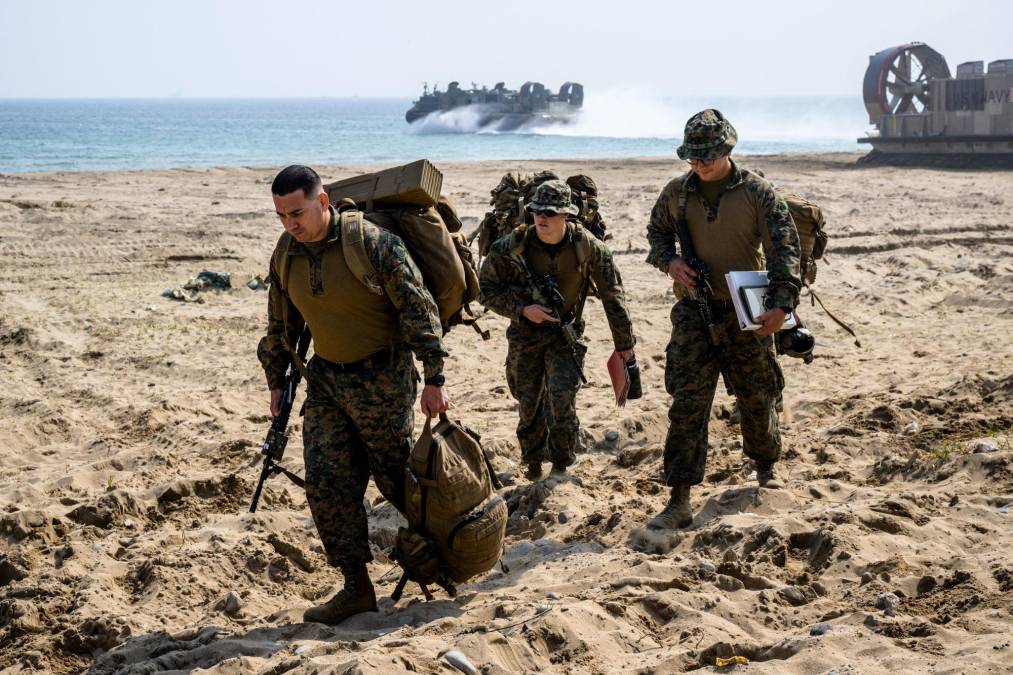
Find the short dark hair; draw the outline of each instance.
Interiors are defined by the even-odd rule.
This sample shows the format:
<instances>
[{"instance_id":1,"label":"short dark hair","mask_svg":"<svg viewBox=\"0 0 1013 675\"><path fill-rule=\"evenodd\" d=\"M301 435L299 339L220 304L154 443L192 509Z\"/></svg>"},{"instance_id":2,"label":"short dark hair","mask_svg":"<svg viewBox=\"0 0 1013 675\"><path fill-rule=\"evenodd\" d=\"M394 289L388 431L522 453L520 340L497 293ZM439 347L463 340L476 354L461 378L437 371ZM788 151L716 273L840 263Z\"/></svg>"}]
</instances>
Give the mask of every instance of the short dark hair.
<instances>
[{"instance_id":1,"label":"short dark hair","mask_svg":"<svg viewBox=\"0 0 1013 675\"><path fill-rule=\"evenodd\" d=\"M272 194L280 196L287 195L301 189L306 197L314 197L323 185L320 177L312 168L302 165L290 165L278 173L272 184Z\"/></svg>"}]
</instances>

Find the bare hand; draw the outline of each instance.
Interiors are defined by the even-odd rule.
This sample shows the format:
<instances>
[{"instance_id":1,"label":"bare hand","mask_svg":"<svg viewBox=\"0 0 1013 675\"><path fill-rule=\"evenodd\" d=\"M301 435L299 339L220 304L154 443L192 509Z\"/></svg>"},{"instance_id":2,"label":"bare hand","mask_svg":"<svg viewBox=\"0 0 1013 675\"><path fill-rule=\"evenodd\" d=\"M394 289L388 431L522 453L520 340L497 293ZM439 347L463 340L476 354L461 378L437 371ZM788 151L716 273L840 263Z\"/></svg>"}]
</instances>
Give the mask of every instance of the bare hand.
<instances>
[{"instance_id":1,"label":"bare hand","mask_svg":"<svg viewBox=\"0 0 1013 675\"><path fill-rule=\"evenodd\" d=\"M447 411L449 407L450 400L444 387L432 385L426 385L423 390L421 398L421 411L428 417L433 417Z\"/></svg>"},{"instance_id":2,"label":"bare hand","mask_svg":"<svg viewBox=\"0 0 1013 675\"><path fill-rule=\"evenodd\" d=\"M762 327L756 330L756 334L761 337L770 335L780 330L784 323L786 318L786 313L778 306L767 311L756 319L763 324Z\"/></svg>"},{"instance_id":3,"label":"bare hand","mask_svg":"<svg viewBox=\"0 0 1013 675\"><path fill-rule=\"evenodd\" d=\"M534 304L524 307L521 314L529 321L535 324L540 324L546 322L559 323L559 319L552 315L552 309L538 304Z\"/></svg>"},{"instance_id":4,"label":"bare hand","mask_svg":"<svg viewBox=\"0 0 1013 675\"><path fill-rule=\"evenodd\" d=\"M620 356L627 361L636 354L632 348L631 349L624 351L619 352Z\"/></svg>"},{"instance_id":5,"label":"bare hand","mask_svg":"<svg viewBox=\"0 0 1013 675\"><path fill-rule=\"evenodd\" d=\"M271 393L270 410L272 416L276 417L280 412L281 401L283 393L283 389L273 389L269 392Z\"/></svg>"},{"instance_id":6,"label":"bare hand","mask_svg":"<svg viewBox=\"0 0 1013 675\"><path fill-rule=\"evenodd\" d=\"M668 274L672 279L688 288L694 287L697 274L681 257L677 257L671 261L668 270Z\"/></svg>"}]
</instances>

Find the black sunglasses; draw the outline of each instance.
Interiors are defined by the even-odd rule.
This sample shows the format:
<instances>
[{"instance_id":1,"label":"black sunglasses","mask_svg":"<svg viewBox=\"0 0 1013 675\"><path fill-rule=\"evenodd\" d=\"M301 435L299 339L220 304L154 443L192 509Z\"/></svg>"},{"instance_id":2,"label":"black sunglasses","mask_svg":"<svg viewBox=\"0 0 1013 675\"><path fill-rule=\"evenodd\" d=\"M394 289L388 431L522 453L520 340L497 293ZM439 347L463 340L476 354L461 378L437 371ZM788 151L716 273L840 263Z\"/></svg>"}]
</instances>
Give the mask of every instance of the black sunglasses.
<instances>
[{"instance_id":1,"label":"black sunglasses","mask_svg":"<svg viewBox=\"0 0 1013 675\"><path fill-rule=\"evenodd\" d=\"M548 217L558 215L558 211L548 210L538 210L531 212L535 215L539 215L541 216Z\"/></svg>"}]
</instances>

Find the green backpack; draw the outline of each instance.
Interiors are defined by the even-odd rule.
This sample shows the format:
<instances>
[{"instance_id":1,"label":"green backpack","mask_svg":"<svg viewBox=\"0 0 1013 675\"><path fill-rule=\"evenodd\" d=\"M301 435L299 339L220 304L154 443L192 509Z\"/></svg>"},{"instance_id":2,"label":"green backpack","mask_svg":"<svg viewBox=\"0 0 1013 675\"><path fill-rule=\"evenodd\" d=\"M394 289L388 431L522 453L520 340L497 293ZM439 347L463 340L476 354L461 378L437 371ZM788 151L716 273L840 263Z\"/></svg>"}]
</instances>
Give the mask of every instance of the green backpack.
<instances>
[{"instance_id":1,"label":"green backpack","mask_svg":"<svg viewBox=\"0 0 1013 675\"><path fill-rule=\"evenodd\" d=\"M489 458L481 446L479 435L459 422L451 422L444 413L434 427L429 418L408 459L405 476L405 513L409 527L399 528L393 556L404 571L392 598L398 601L408 580L417 581L429 599L428 585L437 583L453 596L456 592L454 584L461 583L492 568L502 555L508 512L505 501L496 491L501 487Z\"/></svg>"}]
</instances>

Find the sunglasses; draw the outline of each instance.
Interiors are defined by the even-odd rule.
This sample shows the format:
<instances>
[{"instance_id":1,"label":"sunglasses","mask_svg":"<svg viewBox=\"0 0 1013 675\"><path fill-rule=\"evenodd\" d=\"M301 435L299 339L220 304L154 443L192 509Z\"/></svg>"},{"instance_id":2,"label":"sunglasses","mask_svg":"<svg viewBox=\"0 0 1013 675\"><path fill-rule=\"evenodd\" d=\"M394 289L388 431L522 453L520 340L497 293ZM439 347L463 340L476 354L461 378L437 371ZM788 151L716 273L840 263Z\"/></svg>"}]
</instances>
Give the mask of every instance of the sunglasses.
<instances>
[{"instance_id":1,"label":"sunglasses","mask_svg":"<svg viewBox=\"0 0 1013 675\"><path fill-rule=\"evenodd\" d=\"M549 217L553 216L558 215L558 212L551 210L537 210L532 212L533 214L545 217Z\"/></svg>"},{"instance_id":2,"label":"sunglasses","mask_svg":"<svg viewBox=\"0 0 1013 675\"><path fill-rule=\"evenodd\" d=\"M708 166L722 158L708 159L691 158L685 160L691 165Z\"/></svg>"}]
</instances>

